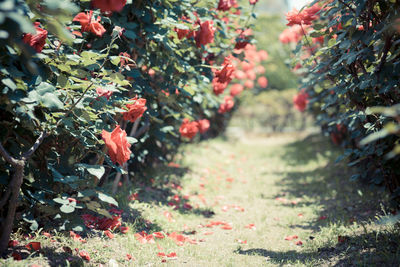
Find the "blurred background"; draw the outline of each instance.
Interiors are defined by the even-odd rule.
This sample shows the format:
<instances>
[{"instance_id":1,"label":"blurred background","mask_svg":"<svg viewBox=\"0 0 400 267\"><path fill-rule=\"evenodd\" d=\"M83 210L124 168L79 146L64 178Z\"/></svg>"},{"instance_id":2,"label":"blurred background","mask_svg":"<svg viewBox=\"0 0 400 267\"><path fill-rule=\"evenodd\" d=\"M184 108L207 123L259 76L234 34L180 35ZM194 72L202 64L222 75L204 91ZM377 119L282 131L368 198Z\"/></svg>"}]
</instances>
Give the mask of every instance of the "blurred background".
<instances>
[{"instance_id":1,"label":"blurred background","mask_svg":"<svg viewBox=\"0 0 400 267\"><path fill-rule=\"evenodd\" d=\"M254 32L257 48L268 51L269 56L268 60L263 62L265 70L265 76L268 80L268 84L267 88L255 87L252 92L246 91L242 94L241 100L241 104L233 117L229 128L238 134L242 130L248 132L253 132L259 134L268 134L276 132L291 132L303 130L312 126L312 119L304 113L300 112L293 107L293 96L299 91L299 82L298 78L293 71L290 63L291 59L290 46L282 44L279 40L279 36L286 27L286 19L285 14L293 8L299 9L309 1L303 0L260 0L257 5L256 12L257 18Z\"/></svg>"}]
</instances>

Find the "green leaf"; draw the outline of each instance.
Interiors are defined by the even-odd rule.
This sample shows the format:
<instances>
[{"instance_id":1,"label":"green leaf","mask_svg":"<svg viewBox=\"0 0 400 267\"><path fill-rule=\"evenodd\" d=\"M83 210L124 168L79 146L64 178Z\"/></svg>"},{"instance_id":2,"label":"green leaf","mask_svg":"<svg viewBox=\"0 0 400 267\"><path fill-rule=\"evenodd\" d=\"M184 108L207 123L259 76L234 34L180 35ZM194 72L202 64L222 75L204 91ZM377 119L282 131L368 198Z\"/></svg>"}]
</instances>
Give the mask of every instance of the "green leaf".
<instances>
[{"instance_id":1,"label":"green leaf","mask_svg":"<svg viewBox=\"0 0 400 267\"><path fill-rule=\"evenodd\" d=\"M101 201L118 206L118 202L112 197L100 192L98 192L98 197Z\"/></svg>"},{"instance_id":2,"label":"green leaf","mask_svg":"<svg viewBox=\"0 0 400 267\"><path fill-rule=\"evenodd\" d=\"M104 167L100 165L95 165L81 164L77 164L75 165L79 168L82 168L86 170L89 174L93 175L100 179L104 174L105 173L105 169Z\"/></svg>"},{"instance_id":3,"label":"green leaf","mask_svg":"<svg viewBox=\"0 0 400 267\"><path fill-rule=\"evenodd\" d=\"M65 204L60 207L60 211L64 213L71 213L75 211L75 207L72 207L74 206L67 204Z\"/></svg>"},{"instance_id":4,"label":"green leaf","mask_svg":"<svg viewBox=\"0 0 400 267\"><path fill-rule=\"evenodd\" d=\"M41 97L41 101L43 106L46 107L51 110L58 110L63 109L64 105L55 94L51 93L46 93Z\"/></svg>"}]
</instances>

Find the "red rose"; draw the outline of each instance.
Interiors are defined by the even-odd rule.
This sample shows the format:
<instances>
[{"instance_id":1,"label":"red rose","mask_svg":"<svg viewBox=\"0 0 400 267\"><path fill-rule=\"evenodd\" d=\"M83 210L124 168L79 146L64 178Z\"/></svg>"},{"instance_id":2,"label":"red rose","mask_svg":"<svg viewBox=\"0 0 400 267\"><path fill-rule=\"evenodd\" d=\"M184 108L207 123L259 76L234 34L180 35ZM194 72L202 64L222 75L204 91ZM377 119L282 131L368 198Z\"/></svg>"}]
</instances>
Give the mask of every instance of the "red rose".
<instances>
[{"instance_id":1,"label":"red rose","mask_svg":"<svg viewBox=\"0 0 400 267\"><path fill-rule=\"evenodd\" d=\"M99 87L100 88L96 88L96 92L99 96L100 97L104 97L102 96L106 97L106 98L108 101L111 96L113 92Z\"/></svg>"},{"instance_id":2,"label":"red rose","mask_svg":"<svg viewBox=\"0 0 400 267\"><path fill-rule=\"evenodd\" d=\"M184 38L185 37L189 38L194 37L194 33L195 34L192 30L186 29L184 29L174 28L174 31L177 32L178 37L180 40ZM185 16L182 16L181 20L188 23L192 23L192 21Z\"/></svg>"},{"instance_id":3,"label":"red rose","mask_svg":"<svg viewBox=\"0 0 400 267\"><path fill-rule=\"evenodd\" d=\"M304 35L302 28L300 25L295 25L291 27L287 29L286 29L280 34L279 38L280 42L284 44L293 43L297 43L301 40L303 35Z\"/></svg>"},{"instance_id":4,"label":"red rose","mask_svg":"<svg viewBox=\"0 0 400 267\"><path fill-rule=\"evenodd\" d=\"M101 19L100 17L97 17L97 19L93 18L93 12L91 9L90 11L86 13L82 12L77 14L72 21L76 21L80 23L82 27L81 26L81 31L84 32L91 32L95 34L100 37L106 32L105 28L99 23Z\"/></svg>"},{"instance_id":5,"label":"red rose","mask_svg":"<svg viewBox=\"0 0 400 267\"><path fill-rule=\"evenodd\" d=\"M251 5L255 5L258 1L259 0L249 0L249 2Z\"/></svg>"},{"instance_id":6,"label":"red rose","mask_svg":"<svg viewBox=\"0 0 400 267\"><path fill-rule=\"evenodd\" d=\"M124 120L129 120L130 122L134 122L143 115L143 113L147 110L146 103L146 99L142 98L139 98L139 100L137 97L130 99L130 101L136 101L132 104L127 104L126 106L128 109L128 111L123 113L123 116Z\"/></svg>"},{"instance_id":7,"label":"red rose","mask_svg":"<svg viewBox=\"0 0 400 267\"><path fill-rule=\"evenodd\" d=\"M103 12L120 12L126 4L126 0L92 0L91 2L93 7L98 8Z\"/></svg>"},{"instance_id":8,"label":"red rose","mask_svg":"<svg viewBox=\"0 0 400 267\"><path fill-rule=\"evenodd\" d=\"M23 42L29 45L39 53L41 52L46 42L48 32L45 30L39 27L40 25L40 23L39 22L35 22L34 24L36 31L36 33L34 34L29 33L25 34L23 38Z\"/></svg>"},{"instance_id":9,"label":"red rose","mask_svg":"<svg viewBox=\"0 0 400 267\"><path fill-rule=\"evenodd\" d=\"M224 103L221 104L219 108L218 113L220 113L222 114L231 110L234 106L234 101L233 97L228 95L224 97Z\"/></svg>"},{"instance_id":10,"label":"red rose","mask_svg":"<svg viewBox=\"0 0 400 267\"><path fill-rule=\"evenodd\" d=\"M197 47L201 47L201 45L206 45L206 44L214 42L214 34L216 29L215 28L213 25L214 22L211 19L200 24L200 28L199 29L195 34L195 38Z\"/></svg>"},{"instance_id":11,"label":"red rose","mask_svg":"<svg viewBox=\"0 0 400 267\"><path fill-rule=\"evenodd\" d=\"M222 83L218 82L218 80L219 79L215 78L212 80L213 90L216 95L219 95L223 93L225 89L228 85L228 83Z\"/></svg>"},{"instance_id":12,"label":"red rose","mask_svg":"<svg viewBox=\"0 0 400 267\"><path fill-rule=\"evenodd\" d=\"M233 84L230 89L230 95L233 97L240 94L244 89L243 85L239 84Z\"/></svg>"},{"instance_id":13,"label":"red rose","mask_svg":"<svg viewBox=\"0 0 400 267\"><path fill-rule=\"evenodd\" d=\"M107 146L109 155L111 159L114 163L118 162L121 166L122 165L127 161L129 160L131 152L129 148L131 146L128 142L126 136L127 138L127 135L125 131L121 129L119 125L111 132L111 133L104 130L102 132L102 138Z\"/></svg>"},{"instance_id":14,"label":"red rose","mask_svg":"<svg viewBox=\"0 0 400 267\"><path fill-rule=\"evenodd\" d=\"M233 78L233 76L235 71L235 67L232 63L230 55L229 57L225 57L224 61L222 65L222 69L215 72L215 76L217 80L218 83L229 83Z\"/></svg>"},{"instance_id":15,"label":"red rose","mask_svg":"<svg viewBox=\"0 0 400 267\"><path fill-rule=\"evenodd\" d=\"M227 11L231 8L236 6L237 4L236 0L220 0L218 5L217 10L226 11Z\"/></svg>"},{"instance_id":16,"label":"red rose","mask_svg":"<svg viewBox=\"0 0 400 267\"><path fill-rule=\"evenodd\" d=\"M199 130L198 123L196 122L188 122L190 121L186 118L185 118L182 123L179 130L181 136L191 139L196 135Z\"/></svg>"},{"instance_id":17,"label":"red rose","mask_svg":"<svg viewBox=\"0 0 400 267\"><path fill-rule=\"evenodd\" d=\"M249 39L247 35L243 32L238 36L237 41L235 45L235 49L242 49L246 47L249 43Z\"/></svg>"},{"instance_id":18,"label":"red rose","mask_svg":"<svg viewBox=\"0 0 400 267\"><path fill-rule=\"evenodd\" d=\"M245 87L249 89L252 89L254 86L254 82L251 80L246 80L244 84Z\"/></svg>"},{"instance_id":19,"label":"red rose","mask_svg":"<svg viewBox=\"0 0 400 267\"><path fill-rule=\"evenodd\" d=\"M198 126L200 133L204 133L210 128L210 124L209 120L205 119L203 119L198 121Z\"/></svg>"},{"instance_id":20,"label":"red rose","mask_svg":"<svg viewBox=\"0 0 400 267\"><path fill-rule=\"evenodd\" d=\"M263 77L259 77L257 81L259 86L262 88L266 88L268 85L268 81L266 77L262 76Z\"/></svg>"},{"instance_id":21,"label":"red rose","mask_svg":"<svg viewBox=\"0 0 400 267\"><path fill-rule=\"evenodd\" d=\"M293 97L293 103L296 109L302 112L306 109L308 102L308 95L303 88L298 94Z\"/></svg>"}]
</instances>

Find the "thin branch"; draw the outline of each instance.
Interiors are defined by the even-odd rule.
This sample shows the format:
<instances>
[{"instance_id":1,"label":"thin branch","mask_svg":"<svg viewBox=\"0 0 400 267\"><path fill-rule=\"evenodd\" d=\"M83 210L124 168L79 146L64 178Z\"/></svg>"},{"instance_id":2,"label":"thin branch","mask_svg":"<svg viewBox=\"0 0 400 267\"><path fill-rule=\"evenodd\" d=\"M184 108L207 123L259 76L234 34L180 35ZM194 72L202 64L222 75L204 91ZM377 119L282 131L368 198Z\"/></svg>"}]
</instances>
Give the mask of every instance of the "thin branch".
<instances>
[{"instance_id":1,"label":"thin branch","mask_svg":"<svg viewBox=\"0 0 400 267\"><path fill-rule=\"evenodd\" d=\"M25 161L30 158L40 145L43 141L48 135L46 131L43 131L38 138L32 147L22 155L21 159L24 161Z\"/></svg>"}]
</instances>

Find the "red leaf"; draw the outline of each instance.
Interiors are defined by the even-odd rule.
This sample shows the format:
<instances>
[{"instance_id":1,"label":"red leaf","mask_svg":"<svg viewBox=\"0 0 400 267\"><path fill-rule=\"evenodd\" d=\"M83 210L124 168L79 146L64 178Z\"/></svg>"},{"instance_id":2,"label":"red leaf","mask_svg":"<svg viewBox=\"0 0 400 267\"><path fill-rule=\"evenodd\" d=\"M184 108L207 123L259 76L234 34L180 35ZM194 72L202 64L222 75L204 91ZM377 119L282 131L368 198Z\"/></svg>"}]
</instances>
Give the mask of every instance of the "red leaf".
<instances>
[{"instance_id":1,"label":"red leaf","mask_svg":"<svg viewBox=\"0 0 400 267\"><path fill-rule=\"evenodd\" d=\"M84 251L80 251L79 254L80 257L85 260L89 262L90 260L90 256L88 252Z\"/></svg>"},{"instance_id":2,"label":"red leaf","mask_svg":"<svg viewBox=\"0 0 400 267\"><path fill-rule=\"evenodd\" d=\"M39 242L32 242L28 243L25 247L29 250L32 250L37 251L41 249L41 243Z\"/></svg>"},{"instance_id":3,"label":"red leaf","mask_svg":"<svg viewBox=\"0 0 400 267\"><path fill-rule=\"evenodd\" d=\"M106 235L111 239L115 238L114 237L114 234L112 233L108 230L104 231L105 236Z\"/></svg>"}]
</instances>

